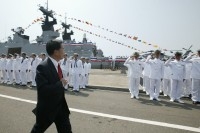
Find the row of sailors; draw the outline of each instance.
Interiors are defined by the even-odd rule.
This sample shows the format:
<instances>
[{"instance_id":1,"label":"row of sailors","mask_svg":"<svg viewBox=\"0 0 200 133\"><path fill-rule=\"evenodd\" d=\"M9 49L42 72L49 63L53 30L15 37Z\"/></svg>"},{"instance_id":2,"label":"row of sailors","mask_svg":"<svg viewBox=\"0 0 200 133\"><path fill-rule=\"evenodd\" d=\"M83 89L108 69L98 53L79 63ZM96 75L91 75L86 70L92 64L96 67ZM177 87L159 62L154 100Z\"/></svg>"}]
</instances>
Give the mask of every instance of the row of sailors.
<instances>
[{"instance_id":1,"label":"row of sailors","mask_svg":"<svg viewBox=\"0 0 200 133\"><path fill-rule=\"evenodd\" d=\"M164 95L168 95L170 98L171 103L176 101L180 103L184 103L180 98L184 95L192 95L192 98L193 104L199 104L200 102L200 50L196 51L198 52L197 54L193 54L189 56L186 59L182 60L181 58L183 53L177 52L174 54L176 55L165 62L164 62L159 59L160 55L160 51L156 50L154 53L154 57L150 54L144 62L138 60L139 55L140 54L136 52L130 57L125 61L124 65L128 67L129 87L130 92L131 94L131 98L135 98L138 99L139 89L140 77L143 77L143 86L145 90L147 95L150 95L150 100L155 100L160 101L159 96L161 88L164 94Z\"/></svg>"},{"instance_id":2,"label":"row of sailors","mask_svg":"<svg viewBox=\"0 0 200 133\"><path fill-rule=\"evenodd\" d=\"M39 56L35 55L37 54L32 54L30 58L26 58L26 53L22 53L20 57L18 54L14 54L14 56L10 54L9 53L7 59L5 54L2 54L1 58L0 59L0 82L2 83L13 84L14 80L16 85L19 85L26 86L28 82L31 82L31 87L36 87L35 77L36 75L36 69L40 62L44 60L46 58L44 53ZM89 85L88 84L89 75L91 68L91 63L89 63L89 59L87 58L81 57L80 61L78 58L78 54L76 52L73 57L68 58L66 52L64 56L64 57L60 62L61 67L63 75L64 78L68 81L69 85L69 86L73 87L74 92L75 91L79 91L79 88L84 88ZM66 84L65 89L69 88Z\"/></svg>"}]
</instances>

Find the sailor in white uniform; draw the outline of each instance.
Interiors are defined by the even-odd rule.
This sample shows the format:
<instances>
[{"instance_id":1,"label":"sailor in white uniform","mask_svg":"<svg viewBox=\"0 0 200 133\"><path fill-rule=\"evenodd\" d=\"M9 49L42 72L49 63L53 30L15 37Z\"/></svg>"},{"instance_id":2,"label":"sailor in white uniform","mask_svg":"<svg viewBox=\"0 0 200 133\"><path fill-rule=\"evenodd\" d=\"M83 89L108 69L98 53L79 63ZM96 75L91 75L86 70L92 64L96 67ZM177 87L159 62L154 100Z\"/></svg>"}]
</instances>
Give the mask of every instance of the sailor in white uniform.
<instances>
[{"instance_id":1,"label":"sailor in white uniform","mask_svg":"<svg viewBox=\"0 0 200 133\"><path fill-rule=\"evenodd\" d=\"M86 68L85 57L81 57L82 65L82 67L80 79L80 88L85 89L86 87L85 88L86 84Z\"/></svg>"},{"instance_id":2,"label":"sailor in white uniform","mask_svg":"<svg viewBox=\"0 0 200 133\"><path fill-rule=\"evenodd\" d=\"M26 86L27 84L27 80L28 66L28 59L26 57L26 53L23 52L22 55L20 67L21 82L21 83L22 86Z\"/></svg>"},{"instance_id":3,"label":"sailor in white uniform","mask_svg":"<svg viewBox=\"0 0 200 133\"><path fill-rule=\"evenodd\" d=\"M70 60L69 65L69 87L73 87L73 80L72 67L73 69L72 64L72 60L75 58L72 56L70 56L69 59Z\"/></svg>"},{"instance_id":4,"label":"sailor in white uniform","mask_svg":"<svg viewBox=\"0 0 200 133\"><path fill-rule=\"evenodd\" d=\"M89 75L91 71L91 63L89 62L89 58L86 58L86 62L85 65L86 69L86 73L84 74L86 74L86 78L85 82L86 88L89 84Z\"/></svg>"},{"instance_id":5,"label":"sailor in white uniform","mask_svg":"<svg viewBox=\"0 0 200 133\"><path fill-rule=\"evenodd\" d=\"M160 51L158 50L157 49L154 53L155 58L151 60L150 59L152 58L151 55L148 56L146 62L150 64L150 77L149 75L150 81L150 92L149 90L150 96L150 100L154 100L161 101L158 97L159 97L161 81L163 79L164 69L164 62L159 59L160 57Z\"/></svg>"},{"instance_id":6,"label":"sailor in white uniform","mask_svg":"<svg viewBox=\"0 0 200 133\"><path fill-rule=\"evenodd\" d=\"M142 72L143 62L142 62L138 60L139 54L140 53L136 52L132 55L132 58L130 57L125 61L124 65L130 64L128 65L130 65L130 84L131 98L134 98L139 99L139 89L140 77L142 76Z\"/></svg>"},{"instance_id":7,"label":"sailor in white uniform","mask_svg":"<svg viewBox=\"0 0 200 133\"><path fill-rule=\"evenodd\" d=\"M81 73L82 69L82 61L78 59L78 54L76 53L74 53L74 58L71 62L72 69L73 79L73 91L75 92L79 92L80 80Z\"/></svg>"},{"instance_id":8,"label":"sailor in white uniform","mask_svg":"<svg viewBox=\"0 0 200 133\"><path fill-rule=\"evenodd\" d=\"M171 79L171 90L170 99L171 97L170 101L172 102L176 101L180 103L184 103L181 99L180 101L181 95L181 94L183 87L183 82L185 75L185 64L182 60L181 62L182 53L178 52L176 52L175 55L175 59L174 61L170 61L172 60L172 57L168 60L165 62L165 65L170 67L171 69L172 74Z\"/></svg>"},{"instance_id":9,"label":"sailor in white uniform","mask_svg":"<svg viewBox=\"0 0 200 133\"><path fill-rule=\"evenodd\" d=\"M191 75L192 81L192 98L193 104L200 104L200 50L198 50L197 57L192 58L192 56L196 55L194 54L192 55L187 58L186 59L185 61L187 62L188 61L192 63Z\"/></svg>"},{"instance_id":10,"label":"sailor in white uniform","mask_svg":"<svg viewBox=\"0 0 200 133\"><path fill-rule=\"evenodd\" d=\"M1 66L3 81L2 79L1 83L7 83L8 79L6 69L7 59L5 54L2 54L1 62Z\"/></svg>"},{"instance_id":11,"label":"sailor in white uniform","mask_svg":"<svg viewBox=\"0 0 200 133\"><path fill-rule=\"evenodd\" d=\"M31 69L31 65L32 57L30 56L31 57L26 56L26 57L28 60L28 68L27 77L27 81L29 84L32 80Z\"/></svg>"},{"instance_id":12,"label":"sailor in white uniform","mask_svg":"<svg viewBox=\"0 0 200 133\"><path fill-rule=\"evenodd\" d=\"M66 52L64 55L64 58L60 61L61 67L63 74L63 78L68 81L67 85L65 87L66 91L68 89L69 77L69 72L70 64L70 60L69 60Z\"/></svg>"},{"instance_id":13,"label":"sailor in white uniform","mask_svg":"<svg viewBox=\"0 0 200 133\"><path fill-rule=\"evenodd\" d=\"M20 76L20 71L21 59L18 54L15 53L14 55L14 59L12 60L14 60L13 64L14 68L14 73L15 83L16 85L20 85L21 80L19 79L21 79Z\"/></svg>"},{"instance_id":14,"label":"sailor in white uniform","mask_svg":"<svg viewBox=\"0 0 200 133\"><path fill-rule=\"evenodd\" d=\"M36 87L36 83L35 79L36 73L36 69L39 64L41 61L34 52L33 54L32 52L31 59L31 63L30 64L31 68L30 66L31 74L31 85L32 87Z\"/></svg>"},{"instance_id":15,"label":"sailor in white uniform","mask_svg":"<svg viewBox=\"0 0 200 133\"><path fill-rule=\"evenodd\" d=\"M13 62L14 62L12 57L14 56L11 54L9 54L8 57L7 61L6 68L8 75L8 80L7 84L11 85L12 83L13 85L13 80L14 78L13 79L14 73L13 74L14 70L13 72L14 69Z\"/></svg>"},{"instance_id":16,"label":"sailor in white uniform","mask_svg":"<svg viewBox=\"0 0 200 133\"><path fill-rule=\"evenodd\" d=\"M1 59L1 55L0 58L0 84L2 80L2 70L1 66L2 62Z\"/></svg>"}]
</instances>

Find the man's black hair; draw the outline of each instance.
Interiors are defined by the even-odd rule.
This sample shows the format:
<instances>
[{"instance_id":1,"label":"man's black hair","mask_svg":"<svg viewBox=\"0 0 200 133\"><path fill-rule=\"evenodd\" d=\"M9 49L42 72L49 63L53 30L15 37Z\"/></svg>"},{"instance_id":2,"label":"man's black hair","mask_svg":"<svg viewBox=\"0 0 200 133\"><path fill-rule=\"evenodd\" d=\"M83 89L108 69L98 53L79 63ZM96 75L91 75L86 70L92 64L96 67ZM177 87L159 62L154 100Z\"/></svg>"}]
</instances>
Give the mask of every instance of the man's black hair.
<instances>
[{"instance_id":1,"label":"man's black hair","mask_svg":"<svg viewBox=\"0 0 200 133\"><path fill-rule=\"evenodd\" d=\"M61 47L62 42L60 41L54 40L49 41L46 45L46 49L47 53L49 56L53 55L53 54L55 50L59 50Z\"/></svg>"}]
</instances>

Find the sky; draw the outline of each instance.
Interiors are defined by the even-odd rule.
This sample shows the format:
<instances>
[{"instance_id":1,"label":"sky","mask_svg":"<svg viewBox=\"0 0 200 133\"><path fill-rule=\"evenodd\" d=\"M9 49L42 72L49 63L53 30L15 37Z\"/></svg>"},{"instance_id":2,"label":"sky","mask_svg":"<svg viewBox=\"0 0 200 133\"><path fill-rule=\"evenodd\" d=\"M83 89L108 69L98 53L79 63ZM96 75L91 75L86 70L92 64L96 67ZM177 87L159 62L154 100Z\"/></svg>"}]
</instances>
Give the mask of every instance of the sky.
<instances>
[{"instance_id":1,"label":"sky","mask_svg":"<svg viewBox=\"0 0 200 133\"><path fill-rule=\"evenodd\" d=\"M193 45L192 50L200 49L200 0L49 0L49 8L57 13L62 15L62 17L56 16L58 24L55 27L55 29L61 28L61 21L64 21L65 12L68 18L74 18L90 22L94 25L100 26L116 32L138 37L139 39L151 44L158 45L161 49L176 50L180 50L183 48L189 48L190 45ZM21 27L25 28L37 18L43 17L43 13L38 10L38 4L45 6L46 0L1 0L0 9L0 42L3 42L8 36L13 34L11 30L13 28ZM72 25L94 33L128 45L142 51L153 50L158 49L151 45L149 46L129 38L111 33L96 27L68 19L67 19L67 23ZM96 43L97 47L103 51L105 56L111 56L115 57L119 55L122 56L130 56L135 50L122 45L111 42L93 35L87 34L88 40ZM25 29L25 34L30 36L30 40L34 40L38 36L42 35L41 23L36 23L26 30ZM73 38L78 42L83 40L82 39L84 32L71 28L74 32Z\"/></svg>"}]
</instances>

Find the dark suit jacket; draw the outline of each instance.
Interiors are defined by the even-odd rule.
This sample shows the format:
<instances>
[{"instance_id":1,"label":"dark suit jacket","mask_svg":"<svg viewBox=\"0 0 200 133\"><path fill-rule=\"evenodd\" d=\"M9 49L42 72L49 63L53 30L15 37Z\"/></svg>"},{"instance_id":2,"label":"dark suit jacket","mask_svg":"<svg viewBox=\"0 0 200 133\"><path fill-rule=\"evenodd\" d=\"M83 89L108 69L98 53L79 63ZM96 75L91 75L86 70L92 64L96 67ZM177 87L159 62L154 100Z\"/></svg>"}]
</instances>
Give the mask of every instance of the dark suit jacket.
<instances>
[{"instance_id":1,"label":"dark suit jacket","mask_svg":"<svg viewBox=\"0 0 200 133\"><path fill-rule=\"evenodd\" d=\"M37 68L36 74L37 92L38 97L37 98L37 103L36 107L33 111L36 116L37 120L44 119L52 120L53 122L57 114L61 109L65 112L63 117L69 117L70 112L64 96L64 88L61 81L60 80L56 69L52 61L49 58L39 64Z\"/></svg>"}]
</instances>

